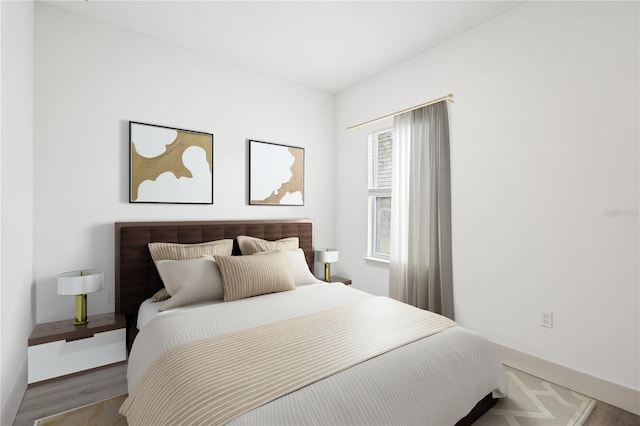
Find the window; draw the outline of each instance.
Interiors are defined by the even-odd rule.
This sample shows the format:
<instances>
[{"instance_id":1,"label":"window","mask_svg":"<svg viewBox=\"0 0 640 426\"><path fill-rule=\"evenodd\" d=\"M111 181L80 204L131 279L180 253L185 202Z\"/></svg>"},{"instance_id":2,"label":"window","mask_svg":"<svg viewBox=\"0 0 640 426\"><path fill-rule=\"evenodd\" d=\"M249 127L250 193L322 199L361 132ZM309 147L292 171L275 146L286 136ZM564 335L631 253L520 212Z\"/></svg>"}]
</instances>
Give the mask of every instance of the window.
<instances>
[{"instance_id":1,"label":"window","mask_svg":"<svg viewBox=\"0 0 640 426\"><path fill-rule=\"evenodd\" d=\"M391 188L392 176L392 147L393 133L391 129L381 132L370 134L368 142L368 167L369 229L369 241L368 256L374 258L389 259L390 249Z\"/></svg>"}]
</instances>

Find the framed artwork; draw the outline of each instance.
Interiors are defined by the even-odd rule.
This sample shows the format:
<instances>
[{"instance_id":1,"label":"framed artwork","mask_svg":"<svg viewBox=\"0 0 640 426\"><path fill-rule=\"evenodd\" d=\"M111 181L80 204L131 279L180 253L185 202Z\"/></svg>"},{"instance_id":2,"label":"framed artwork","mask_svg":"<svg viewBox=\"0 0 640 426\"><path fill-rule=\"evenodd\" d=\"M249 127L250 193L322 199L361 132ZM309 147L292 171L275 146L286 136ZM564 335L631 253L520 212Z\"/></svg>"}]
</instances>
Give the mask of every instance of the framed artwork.
<instances>
[{"instance_id":1,"label":"framed artwork","mask_svg":"<svg viewBox=\"0 0 640 426\"><path fill-rule=\"evenodd\" d=\"M130 147L130 203L172 203L195 204L213 204L213 134L134 122L129 121Z\"/></svg>"},{"instance_id":2,"label":"framed artwork","mask_svg":"<svg viewBox=\"0 0 640 426\"><path fill-rule=\"evenodd\" d=\"M304 148L283 145L272 143L249 140L249 205L277 205L304 206Z\"/></svg>"}]
</instances>

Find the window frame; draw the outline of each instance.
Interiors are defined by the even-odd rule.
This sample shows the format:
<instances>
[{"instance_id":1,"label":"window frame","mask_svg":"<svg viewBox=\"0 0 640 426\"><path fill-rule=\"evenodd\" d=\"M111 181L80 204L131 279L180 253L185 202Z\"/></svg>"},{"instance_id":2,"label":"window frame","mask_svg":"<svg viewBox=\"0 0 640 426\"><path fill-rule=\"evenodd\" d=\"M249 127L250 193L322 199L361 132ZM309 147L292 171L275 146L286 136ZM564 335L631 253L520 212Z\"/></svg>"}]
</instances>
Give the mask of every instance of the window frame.
<instances>
[{"instance_id":1,"label":"window frame","mask_svg":"<svg viewBox=\"0 0 640 426\"><path fill-rule=\"evenodd\" d=\"M373 177L375 173L374 164L378 158L378 143L376 143L381 134L392 133L391 141L393 144L393 128L389 127L383 129L372 132L368 135L367 142L368 153L367 158L368 182L367 187L368 213L368 219L367 227L368 231L367 254L367 259L376 261L389 262L390 254L378 252L376 245L379 241L378 236L379 232L378 221L378 204L380 199L385 198L391 199L391 184L387 187L371 187Z\"/></svg>"}]
</instances>

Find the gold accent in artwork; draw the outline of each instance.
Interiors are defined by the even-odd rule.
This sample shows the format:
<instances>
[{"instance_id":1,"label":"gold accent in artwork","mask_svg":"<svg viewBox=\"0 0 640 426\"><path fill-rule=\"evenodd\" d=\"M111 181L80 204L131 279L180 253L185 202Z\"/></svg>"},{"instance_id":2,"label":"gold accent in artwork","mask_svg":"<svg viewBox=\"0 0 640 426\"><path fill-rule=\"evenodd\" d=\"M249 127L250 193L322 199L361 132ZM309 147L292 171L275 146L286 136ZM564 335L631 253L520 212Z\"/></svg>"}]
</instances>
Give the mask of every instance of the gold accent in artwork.
<instances>
[{"instance_id":1,"label":"gold accent in artwork","mask_svg":"<svg viewBox=\"0 0 640 426\"><path fill-rule=\"evenodd\" d=\"M250 140L250 187L249 192L250 198L249 203L253 205L304 205L304 149L301 148Z\"/></svg>"},{"instance_id":2,"label":"gold accent in artwork","mask_svg":"<svg viewBox=\"0 0 640 426\"><path fill-rule=\"evenodd\" d=\"M130 202L202 203L213 203L213 135L210 134L130 122L130 145L131 161Z\"/></svg>"}]
</instances>

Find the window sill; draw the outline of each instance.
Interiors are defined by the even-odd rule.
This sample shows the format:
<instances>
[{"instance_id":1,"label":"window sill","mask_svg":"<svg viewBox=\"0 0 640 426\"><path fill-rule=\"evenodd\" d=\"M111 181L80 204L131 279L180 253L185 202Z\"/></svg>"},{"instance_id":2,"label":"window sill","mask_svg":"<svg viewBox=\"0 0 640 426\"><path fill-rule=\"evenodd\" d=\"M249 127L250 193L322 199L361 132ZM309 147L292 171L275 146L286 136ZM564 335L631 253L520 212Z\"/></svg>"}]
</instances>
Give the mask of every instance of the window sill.
<instances>
[{"instance_id":1,"label":"window sill","mask_svg":"<svg viewBox=\"0 0 640 426\"><path fill-rule=\"evenodd\" d=\"M386 259L375 257L366 256L362 258L368 262L373 262L380 263L388 265L390 263L389 259Z\"/></svg>"}]
</instances>

